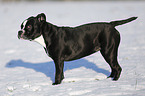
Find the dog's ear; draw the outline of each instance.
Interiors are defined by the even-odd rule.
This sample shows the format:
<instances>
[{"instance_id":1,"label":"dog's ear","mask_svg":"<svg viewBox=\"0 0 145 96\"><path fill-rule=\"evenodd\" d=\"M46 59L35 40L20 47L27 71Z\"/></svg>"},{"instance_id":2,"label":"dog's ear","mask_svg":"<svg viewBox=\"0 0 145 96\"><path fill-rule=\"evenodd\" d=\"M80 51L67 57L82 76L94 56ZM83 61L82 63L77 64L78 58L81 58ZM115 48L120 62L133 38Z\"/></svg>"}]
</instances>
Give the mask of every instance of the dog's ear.
<instances>
[{"instance_id":1,"label":"dog's ear","mask_svg":"<svg viewBox=\"0 0 145 96\"><path fill-rule=\"evenodd\" d=\"M46 20L46 15L43 13L39 14L37 16L38 21L40 22L44 20L45 22Z\"/></svg>"}]
</instances>

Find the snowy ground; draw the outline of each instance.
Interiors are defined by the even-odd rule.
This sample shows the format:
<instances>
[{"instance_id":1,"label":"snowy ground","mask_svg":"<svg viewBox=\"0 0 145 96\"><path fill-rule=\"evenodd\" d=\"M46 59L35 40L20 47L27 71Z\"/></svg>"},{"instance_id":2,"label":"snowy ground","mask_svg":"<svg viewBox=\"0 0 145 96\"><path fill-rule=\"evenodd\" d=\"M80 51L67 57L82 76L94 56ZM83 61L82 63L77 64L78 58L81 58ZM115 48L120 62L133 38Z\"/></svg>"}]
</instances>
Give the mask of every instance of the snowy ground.
<instances>
[{"instance_id":1,"label":"snowy ground","mask_svg":"<svg viewBox=\"0 0 145 96\"><path fill-rule=\"evenodd\" d=\"M0 67L0 96L143 96L145 93L145 10L145 2L141 2L34 2L1 3L0 4ZM36 43L28 41L18 40L17 37L17 33L23 20L27 18L32 15L36 15L42 12L47 13L47 21L60 26L75 26L86 23L90 22L101 21L108 21L121 19L125 19L132 16L137 16L139 17L136 21L117 27L120 33L122 38L119 50L119 62L123 69L120 79L116 83L110 79L105 79L110 73L110 68L108 64L103 59L99 52L92 55L79 60L74 61L65 63L65 78L62 84L55 86L51 85L54 81L54 77L55 71L53 61L46 55L42 47Z\"/></svg>"}]
</instances>

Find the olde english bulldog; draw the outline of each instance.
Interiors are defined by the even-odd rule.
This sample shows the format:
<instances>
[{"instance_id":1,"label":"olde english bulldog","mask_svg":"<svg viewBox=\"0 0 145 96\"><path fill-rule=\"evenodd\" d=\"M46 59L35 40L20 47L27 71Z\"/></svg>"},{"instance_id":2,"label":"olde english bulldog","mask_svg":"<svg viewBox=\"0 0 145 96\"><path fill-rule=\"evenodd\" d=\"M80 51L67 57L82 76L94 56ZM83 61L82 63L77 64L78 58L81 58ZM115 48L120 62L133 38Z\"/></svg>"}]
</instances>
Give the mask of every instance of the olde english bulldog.
<instances>
[{"instance_id":1,"label":"olde english bulldog","mask_svg":"<svg viewBox=\"0 0 145 96\"><path fill-rule=\"evenodd\" d=\"M132 17L128 19L116 21L108 22L96 22L82 25L75 27L59 27L50 23L46 21L46 17L44 13L40 13L42 14L39 14L35 17L30 17L22 22L21 26L21 30L18 33L18 38L33 41L35 41L41 44L44 48L47 54L54 60L56 72L55 75L55 81L52 85L60 84L61 82L64 78L64 74L63 70L64 66L64 61L69 61L79 59L83 57L87 56L98 51L100 51L102 55L106 61L110 66L112 71L109 77L113 79L114 80L118 80L120 76L122 69L119 64L117 58L118 51L118 47L120 42L120 36L119 32L115 29L115 26L121 25L132 21L138 18L136 17Z\"/></svg>"}]
</instances>

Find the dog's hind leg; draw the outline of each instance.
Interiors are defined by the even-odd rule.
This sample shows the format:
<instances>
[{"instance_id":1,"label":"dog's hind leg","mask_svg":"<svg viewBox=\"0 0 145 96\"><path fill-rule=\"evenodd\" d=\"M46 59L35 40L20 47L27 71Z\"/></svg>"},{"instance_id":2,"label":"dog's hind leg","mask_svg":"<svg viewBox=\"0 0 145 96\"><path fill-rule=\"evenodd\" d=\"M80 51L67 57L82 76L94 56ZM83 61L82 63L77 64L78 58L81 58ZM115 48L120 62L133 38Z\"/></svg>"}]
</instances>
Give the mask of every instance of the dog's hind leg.
<instances>
[{"instance_id":1,"label":"dog's hind leg","mask_svg":"<svg viewBox=\"0 0 145 96\"><path fill-rule=\"evenodd\" d=\"M106 61L110 66L112 71L110 76L108 76L114 79L112 80L118 80L120 76L122 69L119 65L117 58L118 47L120 42L120 36L118 33L114 35L110 35L110 37L109 37L103 41L101 46L102 46L101 50L100 50L102 55ZM117 31L116 29L115 31Z\"/></svg>"},{"instance_id":2,"label":"dog's hind leg","mask_svg":"<svg viewBox=\"0 0 145 96\"><path fill-rule=\"evenodd\" d=\"M121 70L121 67L119 65L117 58L117 54L116 50L112 50L112 49L105 51L107 50L101 49L101 53L104 58L109 65L110 65L112 71L110 76L108 76L114 79L112 80L118 80L120 76L122 68Z\"/></svg>"}]
</instances>

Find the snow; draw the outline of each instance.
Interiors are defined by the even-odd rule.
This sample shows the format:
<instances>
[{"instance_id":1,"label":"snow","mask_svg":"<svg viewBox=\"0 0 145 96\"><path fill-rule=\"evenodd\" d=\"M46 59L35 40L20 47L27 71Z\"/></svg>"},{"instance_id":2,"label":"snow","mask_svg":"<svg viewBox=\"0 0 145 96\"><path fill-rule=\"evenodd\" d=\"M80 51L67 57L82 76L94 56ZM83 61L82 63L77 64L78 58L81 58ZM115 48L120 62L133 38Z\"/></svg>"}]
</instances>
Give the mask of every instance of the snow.
<instances>
[{"instance_id":1,"label":"snow","mask_svg":"<svg viewBox=\"0 0 145 96\"><path fill-rule=\"evenodd\" d=\"M94 2L20 2L4 3L0 3L1 22L0 23L0 54L0 96L144 96L145 92L145 31L144 33L145 27L145 12L144 14L145 7L145 3L144 1L112 2L98 2L92 1ZM69 62L65 62L65 78L62 83L62 84L54 86L52 84L54 81L54 76L55 72L53 60L47 56L43 48L38 43L22 40L17 39L17 33L20 28L21 23L27 18L33 15L35 16L43 11L47 16L47 21L48 21L59 26L75 26L91 22L101 21L104 22L104 21L108 22L112 20L119 20L128 18L132 16L138 16L138 19L134 21L124 25L116 27L119 31L121 35L121 43L119 49L119 62L123 70L120 79L117 81L113 81L110 79L105 79L110 73L110 69L109 65L105 62L103 58L99 52L86 57L79 60Z\"/></svg>"}]
</instances>

